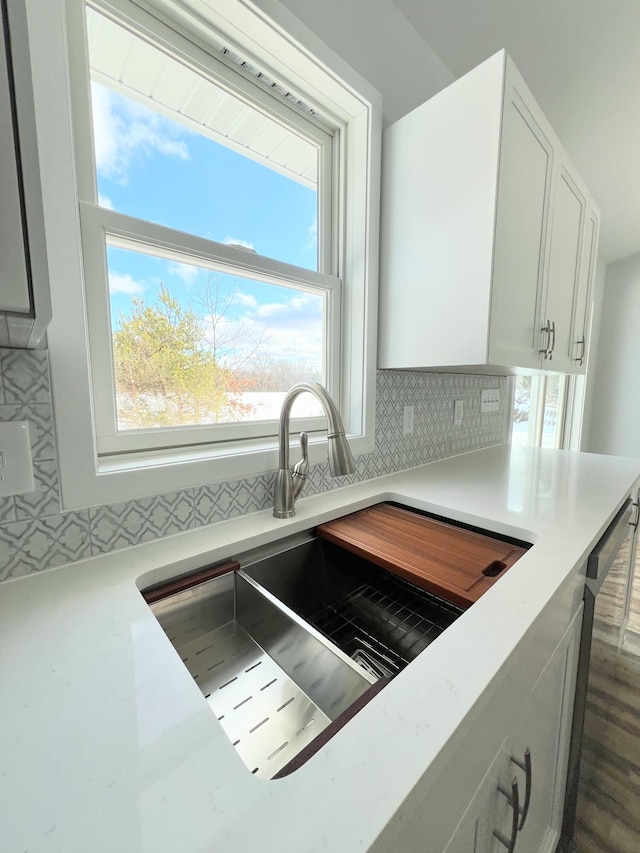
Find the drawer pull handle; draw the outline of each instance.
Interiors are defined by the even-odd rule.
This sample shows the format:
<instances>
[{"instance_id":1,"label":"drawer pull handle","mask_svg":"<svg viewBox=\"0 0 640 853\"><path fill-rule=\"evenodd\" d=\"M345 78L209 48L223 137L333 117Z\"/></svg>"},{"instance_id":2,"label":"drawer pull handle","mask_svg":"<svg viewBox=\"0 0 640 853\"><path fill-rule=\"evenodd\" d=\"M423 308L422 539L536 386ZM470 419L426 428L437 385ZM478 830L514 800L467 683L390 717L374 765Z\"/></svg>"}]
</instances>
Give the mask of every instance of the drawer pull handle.
<instances>
[{"instance_id":1,"label":"drawer pull handle","mask_svg":"<svg viewBox=\"0 0 640 853\"><path fill-rule=\"evenodd\" d=\"M526 821L530 804L532 785L532 766L530 749L526 748L524 755L524 761L521 761L512 755L511 760L512 762L525 773L525 782L526 782L524 803L522 807L518 831L522 830Z\"/></svg>"},{"instance_id":2,"label":"drawer pull handle","mask_svg":"<svg viewBox=\"0 0 640 853\"><path fill-rule=\"evenodd\" d=\"M519 792L517 779L513 778L511 785L511 791L505 789L502 785L498 785L498 790L508 801L512 809L512 819L511 836L509 840L500 832L494 829L493 834L503 846L507 849L507 853L514 853L515 846L517 838L520 812L519 797Z\"/></svg>"}]
</instances>

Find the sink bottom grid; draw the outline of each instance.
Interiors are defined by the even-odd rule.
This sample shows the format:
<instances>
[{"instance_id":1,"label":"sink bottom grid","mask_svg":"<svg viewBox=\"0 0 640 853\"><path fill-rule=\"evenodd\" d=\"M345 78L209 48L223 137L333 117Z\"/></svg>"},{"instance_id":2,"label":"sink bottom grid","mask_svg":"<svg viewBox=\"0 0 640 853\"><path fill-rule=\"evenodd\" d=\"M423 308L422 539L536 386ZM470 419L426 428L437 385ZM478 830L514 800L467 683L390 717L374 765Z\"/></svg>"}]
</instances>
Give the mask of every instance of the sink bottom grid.
<instances>
[{"instance_id":1,"label":"sink bottom grid","mask_svg":"<svg viewBox=\"0 0 640 853\"><path fill-rule=\"evenodd\" d=\"M270 779L280 770L329 724L330 720L235 620L209 632L177 649L183 661L204 695L226 734L247 767L258 777Z\"/></svg>"},{"instance_id":2,"label":"sink bottom grid","mask_svg":"<svg viewBox=\"0 0 640 853\"><path fill-rule=\"evenodd\" d=\"M462 609L392 575L382 572L372 583L364 583L346 596L324 608L310 620L316 629L333 642L369 673L379 678L392 676L405 667L463 613Z\"/></svg>"}]
</instances>

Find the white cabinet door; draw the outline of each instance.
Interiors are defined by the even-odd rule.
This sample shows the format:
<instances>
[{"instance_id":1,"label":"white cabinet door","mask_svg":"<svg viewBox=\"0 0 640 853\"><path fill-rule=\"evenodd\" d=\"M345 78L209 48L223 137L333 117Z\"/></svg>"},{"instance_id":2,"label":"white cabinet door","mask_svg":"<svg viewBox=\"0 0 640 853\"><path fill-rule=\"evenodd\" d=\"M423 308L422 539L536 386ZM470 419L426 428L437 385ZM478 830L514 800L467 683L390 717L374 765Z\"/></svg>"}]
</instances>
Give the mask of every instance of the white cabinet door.
<instances>
[{"instance_id":1,"label":"white cabinet door","mask_svg":"<svg viewBox=\"0 0 640 853\"><path fill-rule=\"evenodd\" d=\"M3 21L0 15L0 110L0 185L2 189L0 197L0 310L24 313L30 311L29 287L23 226L23 215L17 155L17 130L12 119L14 114L9 81L10 77L8 66L9 58L6 51Z\"/></svg>"},{"instance_id":2,"label":"white cabinet door","mask_svg":"<svg viewBox=\"0 0 640 853\"><path fill-rule=\"evenodd\" d=\"M51 317L51 304L38 153L38 137L35 116L26 3L0 1L2 13L0 20L0 346L19 347L35 347L41 342ZM39 10L36 4L32 4L34 16Z\"/></svg>"},{"instance_id":3,"label":"white cabinet door","mask_svg":"<svg viewBox=\"0 0 640 853\"><path fill-rule=\"evenodd\" d=\"M539 853L555 849L561 826L575 685L578 643L582 624L582 607L577 614L535 685L528 700L523 718L517 729L512 743L514 756L522 761L525 750L529 749L531 760L530 795L528 812L519 833L516 848L517 853ZM522 779L522 790L526 792L526 779L522 770L517 768L518 779Z\"/></svg>"},{"instance_id":4,"label":"white cabinet door","mask_svg":"<svg viewBox=\"0 0 640 853\"><path fill-rule=\"evenodd\" d=\"M498 785L502 776L507 772L509 760L506 740L497 752L464 815L446 847L444 853L480 853L481 849L486 849L486 837L493 837L493 816L497 807L502 808L502 804L496 805L496 798L502 796L498 790Z\"/></svg>"},{"instance_id":5,"label":"white cabinet door","mask_svg":"<svg viewBox=\"0 0 640 853\"><path fill-rule=\"evenodd\" d=\"M586 368L586 356L588 351L591 326L591 314L593 302L593 291L596 269L599 238L600 218L599 210L592 202L588 210L584 236L581 269L578 290L574 303L572 322L571 345L572 349L571 354L574 372L584 373Z\"/></svg>"},{"instance_id":6,"label":"white cabinet door","mask_svg":"<svg viewBox=\"0 0 640 853\"><path fill-rule=\"evenodd\" d=\"M470 806L449 842L445 848L444 853L475 853L476 835L478 819L478 804L475 799ZM423 849L428 851L428 846Z\"/></svg>"},{"instance_id":7,"label":"white cabinet door","mask_svg":"<svg viewBox=\"0 0 640 853\"><path fill-rule=\"evenodd\" d=\"M557 170L554 193L554 202L551 223L551 236L549 270L544 313L546 323L550 326L547 362L542 366L568 373L574 369L572 331L572 310L579 291L583 245L583 237L586 220L587 198L576 176L572 175L567 163L563 162Z\"/></svg>"},{"instance_id":8,"label":"white cabinet door","mask_svg":"<svg viewBox=\"0 0 640 853\"><path fill-rule=\"evenodd\" d=\"M500 143L505 55L499 53L387 128L383 136L382 159L378 363L381 368L432 367L436 366L486 364Z\"/></svg>"},{"instance_id":9,"label":"white cabinet door","mask_svg":"<svg viewBox=\"0 0 640 853\"><path fill-rule=\"evenodd\" d=\"M535 684L522 709L522 717L513 721L513 728L493 766L493 789L489 788L483 804L478 804L474 853L505 853L505 843L515 838L514 853L549 853L555 849L561 826L574 695L578 645L582 622L582 606L575 616ZM517 829L514 823L513 787L514 781L519 805Z\"/></svg>"},{"instance_id":10,"label":"white cabinet door","mask_svg":"<svg viewBox=\"0 0 640 853\"><path fill-rule=\"evenodd\" d=\"M541 316L546 266L547 227L550 203L554 154L553 145L514 85L506 89L503 119L491 307L490 362L535 369L541 367Z\"/></svg>"}]
</instances>

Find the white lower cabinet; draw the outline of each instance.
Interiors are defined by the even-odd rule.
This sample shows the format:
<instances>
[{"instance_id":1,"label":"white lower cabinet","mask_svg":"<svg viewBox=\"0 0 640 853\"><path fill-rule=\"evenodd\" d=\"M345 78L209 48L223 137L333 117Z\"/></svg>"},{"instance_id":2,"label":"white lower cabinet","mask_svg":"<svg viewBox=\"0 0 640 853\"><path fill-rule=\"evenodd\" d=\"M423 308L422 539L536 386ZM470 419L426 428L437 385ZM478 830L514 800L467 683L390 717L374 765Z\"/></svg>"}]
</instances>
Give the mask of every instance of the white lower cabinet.
<instances>
[{"instance_id":1,"label":"white lower cabinet","mask_svg":"<svg viewBox=\"0 0 640 853\"><path fill-rule=\"evenodd\" d=\"M507 739L502 750L506 755L507 767L503 761L496 761L496 768L501 774L497 779L494 792L490 796L485 815L480 815L474 853L498 853L512 850L518 853L552 853L555 849L561 826L566 776L578 646L582 619L582 608L576 615L538 679L522 710L521 718L515 722L513 732ZM517 792L519 811L516 830L514 815L513 791ZM495 833L500 833L503 840L497 838Z\"/></svg>"},{"instance_id":2,"label":"white lower cabinet","mask_svg":"<svg viewBox=\"0 0 640 853\"><path fill-rule=\"evenodd\" d=\"M496 754L463 817L446 847L444 853L473 853L477 850L490 849L494 827L499 831L498 823L503 823L504 803L498 801L498 797L503 796L498 789L499 780L508 775L509 767L508 747L505 740ZM499 815L499 820L493 817Z\"/></svg>"},{"instance_id":3,"label":"white lower cabinet","mask_svg":"<svg viewBox=\"0 0 640 853\"><path fill-rule=\"evenodd\" d=\"M503 743L493 763L493 789L477 799L479 811L474 846L465 849L474 853L552 853L555 849L561 828L579 639L582 622L582 607L578 612L540 675L513 725L512 732Z\"/></svg>"},{"instance_id":4,"label":"white lower cabinet","mask_svg":"<svg viewBox=\"0 0 640 853\"><path fill-rule=\"evenodd\" d=\"M579 639L582 620L582 610L575 618L533 689L513 743L513 753L521 757L525 749L530 749L531 767L530 805L524 825L518 834L517 853L533 853L554 850L560 832L567 767Z\"/></svg>"},{"instance_id":5,"label":"white lower cabinet","mask_svg":"<svg viewBox=\"0 0 640 853\"><path fill-rule=\"evenodd\" d=\"M554 853L559 836L562 820L579 640L582 622L581 605L545 663L539 663L535 650L521 651L513 657L507 672L497 677L499 685L486 696L472 723L472 731L465 736L435 779L427 772L395 828L382 836L372 850L397 853ZM528 670L533 683L527 679Z\"/></svg>"}]
</instances>

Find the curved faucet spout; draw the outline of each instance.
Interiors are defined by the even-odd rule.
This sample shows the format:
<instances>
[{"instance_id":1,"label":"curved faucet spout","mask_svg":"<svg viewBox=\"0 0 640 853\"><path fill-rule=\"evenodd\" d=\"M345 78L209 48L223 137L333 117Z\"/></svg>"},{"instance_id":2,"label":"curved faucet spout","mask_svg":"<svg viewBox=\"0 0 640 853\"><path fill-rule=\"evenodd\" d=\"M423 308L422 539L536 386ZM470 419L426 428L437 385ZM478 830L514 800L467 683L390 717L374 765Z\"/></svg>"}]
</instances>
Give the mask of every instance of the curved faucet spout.
<instances>
[{"instance_id":1,"label":"curved faucet spout","mask_svg":"<svg viewBox=\"0 0 640 853\"><path fill-rule=\"evenodd\" d=\"M279 465L274 494L274 516L278 518L292 517L295 513L294 505L295 499L301 490L308 470L308 464L306 456L306 434L301 434L301 441L303 456L292 473L289 468L289 441L291 409L296 398L303 392L308 392L314 395L319 401L327 418L328 428L328 452L330 472L333 477L352 474L355 469L353 458L346 438L341 416L335 404L324 387L318 383L305 381L294 385L287 394L283 402L279 423Z\"/></svg>"}]
</instances>

